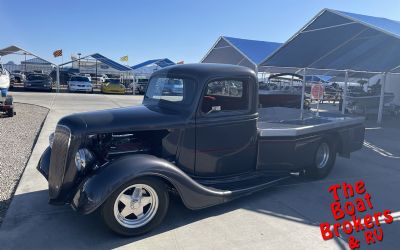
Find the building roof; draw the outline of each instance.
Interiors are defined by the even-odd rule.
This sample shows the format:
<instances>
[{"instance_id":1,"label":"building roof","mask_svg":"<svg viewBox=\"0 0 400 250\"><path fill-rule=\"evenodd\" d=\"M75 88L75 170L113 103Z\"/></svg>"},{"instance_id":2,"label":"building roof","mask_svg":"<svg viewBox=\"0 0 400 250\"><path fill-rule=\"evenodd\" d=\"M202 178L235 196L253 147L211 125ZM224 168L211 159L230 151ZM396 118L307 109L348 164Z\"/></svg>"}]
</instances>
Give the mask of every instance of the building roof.
<instances>
[{"instance_id":1,"label":"building roof","mask_svg":"<svg viewBox=\"0 0 400 250\"><path fill-rule=\"evenodd\" d=\"M168 58L165 58L161 59L154 59L146 61L136 65L132 66L131 69L137 69L150 65L155 64L160 67L163 68L168 66L175 65L175 63L169 59Z\"/></svg>"},{"instance_id":2,"label":"building roof","mask_svg":"<svg viewBox=\"0 0 400 250\"><path fill-rule=\"evenodd\" d=\"M400 57L395 55L400 55L400 22L383 18L363 15L328 9L324 9L319 13L299 31L277 50L266 58L260 65L261 69L274 68L290 68L299 69L304 68L326 70L328 74L333 74L334 72L347 70L371 72L394 72L400 69Z\"/></svg>"}]
</instances>

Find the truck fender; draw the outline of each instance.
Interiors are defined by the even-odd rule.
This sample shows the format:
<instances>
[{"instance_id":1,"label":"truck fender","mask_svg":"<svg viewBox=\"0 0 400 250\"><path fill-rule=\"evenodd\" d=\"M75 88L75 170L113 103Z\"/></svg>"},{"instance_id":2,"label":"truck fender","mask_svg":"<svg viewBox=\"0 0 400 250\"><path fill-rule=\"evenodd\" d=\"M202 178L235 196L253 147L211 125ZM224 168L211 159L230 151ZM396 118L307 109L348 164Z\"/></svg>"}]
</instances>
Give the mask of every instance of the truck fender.
<instances>
[{"instance_id":1,"label":"truck fender","mask_svg":"<svg viewBox=\"0 0 400 250\"><path fill-rule=\"evenodd\" d=\"M160 158L150 155L138 154L136 155L127 156L105 164L95 171L81 183L72 200L71 205L76 211L84 214L88 214L94 211L103 204L108 197L122 185L136 178L147 176L160 178L169 183L176 189L186 207L190 209L199 209L219 204L224 202L224 197L230 194L230 191L219 190L203 186L195 181L172 163Z\"/></svg>"}]
</instances>

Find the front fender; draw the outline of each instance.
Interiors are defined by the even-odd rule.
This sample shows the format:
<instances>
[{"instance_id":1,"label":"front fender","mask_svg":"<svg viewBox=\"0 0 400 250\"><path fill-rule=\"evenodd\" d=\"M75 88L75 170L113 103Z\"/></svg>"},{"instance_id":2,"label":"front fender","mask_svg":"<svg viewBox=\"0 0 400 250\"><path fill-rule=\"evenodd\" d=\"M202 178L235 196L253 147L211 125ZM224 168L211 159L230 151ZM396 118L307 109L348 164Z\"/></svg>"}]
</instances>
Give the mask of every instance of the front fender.
<instances>
[{"instance_id":1,"label":"front fender","mask_svg":"<svg viewBox=\"0 0 400 250\"><path fill-rule=\"evenodd\" d=\"M151 155L138 154L124 157L108 163L100 168L84 180L75 194L71 204L74 209L84 214L90 213L97 209L111 194L124 184L136 178L146 176L152 176L161 178L172 184L178 192L185 206L191 209L199 209L219 204L224 202L224 198L231 193L228 191L218 190L200 185L172 163Z\"/></svg>"}]
</instances>

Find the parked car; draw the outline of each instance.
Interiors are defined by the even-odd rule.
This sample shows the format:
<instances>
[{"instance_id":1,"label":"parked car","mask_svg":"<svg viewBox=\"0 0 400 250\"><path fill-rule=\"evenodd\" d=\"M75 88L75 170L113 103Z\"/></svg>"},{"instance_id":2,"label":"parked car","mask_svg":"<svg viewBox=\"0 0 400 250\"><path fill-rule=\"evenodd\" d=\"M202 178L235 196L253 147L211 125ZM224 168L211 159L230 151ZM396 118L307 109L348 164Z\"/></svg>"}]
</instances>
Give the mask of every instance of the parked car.
<instances>
[{"instance_id":1,"label":"parked car","mask_svg":"<svg viewBox=\"0 0 400 250\"><path fill-rule=\"evenodd\" d=\"M11 74L10 75L10 84L9 89L13 89L16 81L15 80L14 76Z\"/></svg>"},{"instance_id":2,"label":"parked car","mask_svg":"<svg viewBox=\"0 0 400 250\"><path fill-rule=\"evenodd\" d=\"M153 72L141 106L74 114L63 118L58 122L55 132L49 137L50 145L42 155L37 168L49 182L49 200L51 204L71 204L74 210L84 214L89 214L99 209L106 225L117 233L130 236L146 233L160 224L167 213L170 195L178 195L188 209L200 209L224 203L274 185L291 177L291 173L304 173L316 179L326 177L334 166L336 154L349 157L351 152L362 148L364 137L363 119L337 115L318 117L311 113L303 119L288 116L286 120L279 117L274 122L267 119L292 110L298 115L298 109L281 108L258 109L258 87L256 74L249 68L231 65L207 64L186 64L169 67ZM233 85L242 90L232 93L213 93L216 84L222 89Z\"/></svg>"},{"instance_id":3,"label":"parked car","mask_svg":"<svg viewBox=\"0 0 400 250\"><path fill-rule=\"evenodd\" d=\"M125 94L125 86L121 83L119 78L117 79L112 79L108 78L106 82L102 84L101 88L101 92L103 93L114 94Z\"/></svg>"},{"instance_id":4,"label":"parked car","mask_svg":"<svg viewBox=\"0 0 400 250\"><path fill-rule=\"evenodd\" d=\"M94 84L101 84L105 82L105 78L104 80L103 76L92 76L91 78L91 82Z\"/></svg>"},{"instance_id":5,"label":"parked car","mask_svg":"<svg viewBox=\"0 0 400 250\"><path fill-rule=\"evenodd\" d=\"M26 76L22 71L18 70L14 70L11 75L13 76L16 83L21 83L25 81L26 80Z\"/></svg>"},{"instance_id":6,"label":"parked car","mask_svg":"<svg viewBox=\"0 0 400 250\"><path fill-rule=\"evenodd\" d=\"M88 77L80 76L71 76L70 80L68 82L68 91L73 92L79 92L77 91L84 92L93 92L93 89L92 84L89 78Z\"/></svg>"},{"instance_id":7,"label":"parked car","mask_svg":"<svg viewBox=\"0 0 400 250\"><path fill-rule=\"evenodd\" d=\"M70 78L70 77L75 74L67 71L60 70L59 73L60 86L61 85L67 85ZM50 77L51 77L53 82L56 83L57 81L57 74L56 70L54 70L50 73Z\"/></svg>"},{"instance_id":8,"label":"parked car","mask_svg":"<svg viewBox=\"0 0 400 250\"><path fill-rule=\"evenodd\" d=\"M24 89L27 90L32 89L37 90L41 90L52 91L52 80L50 76L45 74L40 74L34 73L28 75L26 80L24 83Z\"/></svg>"},{"instance_id":9,"label":"parked car","mask_svg":"<svg viewBox=\"0 0 400 250\"><path fill-rule=\"evenodd\" d=\"M168 95L182 95L183 93L183 83L177 79L166 78L165 81L166 82L160 82L160 84L162 87L162 93Z\"/></svg>"},{"instance_id":10,"label":"parked car","mask_svg":"<svg viewBox=\"0 0 400 250\"><path fill-rule=\"evenodd\" d=\"M144 94L147 88L148 82L149 79L145 78L138 78L140 79L136 79L135 83L136 88L135 92L140 94Z\"/></svg>"},{"instance_id":11,"label":"parked car","mask_svg":"<svg viewBox=\"0 0 400 250\"><path fill-rule=\"evenodd\" d=\"M9 72L5 69L1 63L0 64L0 114L4 114L8 117L13 117L15 113L14 111L13 102L13 97L7 93L10 86L10 76Z\"/></svg>"}]
</instances>

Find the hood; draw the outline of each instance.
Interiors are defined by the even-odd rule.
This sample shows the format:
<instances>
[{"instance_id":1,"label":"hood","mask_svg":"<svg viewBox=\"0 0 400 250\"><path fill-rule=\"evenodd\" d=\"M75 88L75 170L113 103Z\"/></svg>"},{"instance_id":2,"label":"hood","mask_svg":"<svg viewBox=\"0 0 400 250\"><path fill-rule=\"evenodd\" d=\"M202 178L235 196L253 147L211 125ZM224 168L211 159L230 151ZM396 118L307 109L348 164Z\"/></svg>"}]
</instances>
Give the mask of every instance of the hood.
<instances>
[{"instance_id":1,"label":"hood","mask_svg":"<svg viewBox=\"0 0 400 250\"><path fill-rule=\"evenodd\" d=\"M124 132L129 131L150 130L174 128L185 125L188 121L188 118L181 113L164 110L157 107L152 107L141 105L142 106L137 106L89 112L75 114L62 118L59 122L59 124L68 126L73 131L80 133L93 134L97 133Z\"/></svg>"}]
</instances>

